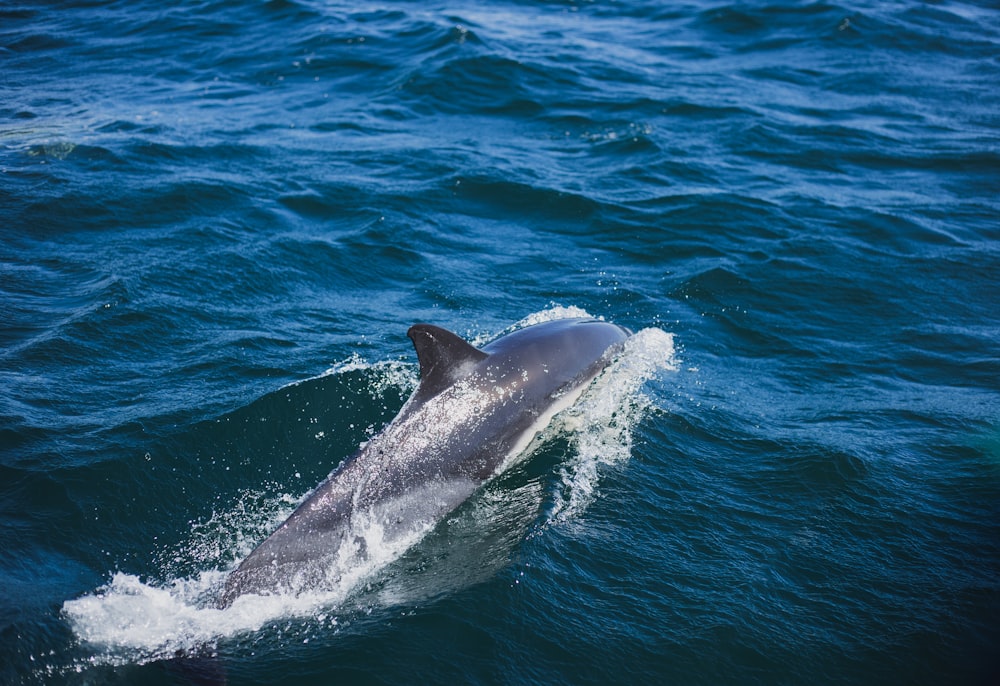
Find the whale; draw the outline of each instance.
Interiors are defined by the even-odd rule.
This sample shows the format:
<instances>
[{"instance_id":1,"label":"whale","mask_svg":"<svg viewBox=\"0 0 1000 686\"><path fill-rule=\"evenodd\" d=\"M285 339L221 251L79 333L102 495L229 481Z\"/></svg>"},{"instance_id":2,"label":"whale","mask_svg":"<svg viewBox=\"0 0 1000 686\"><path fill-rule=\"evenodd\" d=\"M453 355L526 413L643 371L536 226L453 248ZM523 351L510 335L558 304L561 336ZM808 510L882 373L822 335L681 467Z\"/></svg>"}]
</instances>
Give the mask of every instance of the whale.
<instances>
[{"instance_id":1,"label":"whale","mask_svg":"<svg viewBox=\"0 0 1000 686\"><path fill-rule=\"evenodd\" d=\"M217 605L225 609L242 597L254 595L299 594L336 583L348 567L366 559L371 531L377 531L382 543L414 541L466 501L482 484L513 466L558 413L572 406L619 354L632 331L615 324L594 318L565 318L533 324L514 330L479 348L446 329L429 324L415 324L408 329L419 367L419 383L396 417L344 461L304 499L302 503L226 577Z\"/></svg>"}]
</instances>

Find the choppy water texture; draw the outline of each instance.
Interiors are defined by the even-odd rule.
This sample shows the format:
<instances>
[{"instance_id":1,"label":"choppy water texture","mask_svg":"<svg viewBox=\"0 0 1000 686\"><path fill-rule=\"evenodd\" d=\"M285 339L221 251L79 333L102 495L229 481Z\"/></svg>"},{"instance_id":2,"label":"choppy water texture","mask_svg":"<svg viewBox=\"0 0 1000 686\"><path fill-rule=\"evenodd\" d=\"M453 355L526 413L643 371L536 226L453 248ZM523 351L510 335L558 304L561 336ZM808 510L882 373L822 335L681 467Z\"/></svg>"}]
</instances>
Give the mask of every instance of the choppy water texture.
<instances>
[{"instance_id":1,"label":"choppy water texture","mask_svg":"<svg viewBox=\"0 0 1000 686\"><path fill-rule=\"evenodd\" d=\"M239 684L377 683L986 684L1000 675L1000 67L1000 9L968 2L748 3L551 2L341 4L337 2L9 2L0 11L0 683L178 684L204 678ZM525 462L487 485L441 526L330 594L212 610L212 599L227 571L345 456L393 416L417 381L406 328L418 320L445 326L482 344L517 323L583 311L642 333L604 381L550 429Z\"/></svg>"}]
</instances>

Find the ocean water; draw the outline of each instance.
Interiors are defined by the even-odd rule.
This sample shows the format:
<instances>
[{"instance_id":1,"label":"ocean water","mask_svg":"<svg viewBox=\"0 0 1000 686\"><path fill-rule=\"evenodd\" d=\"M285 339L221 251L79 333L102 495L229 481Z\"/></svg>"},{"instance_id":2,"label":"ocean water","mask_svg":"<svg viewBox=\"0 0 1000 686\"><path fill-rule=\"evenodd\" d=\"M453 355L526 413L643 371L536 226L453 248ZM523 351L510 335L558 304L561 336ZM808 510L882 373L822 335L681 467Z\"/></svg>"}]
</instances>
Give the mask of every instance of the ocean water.
<instances>
[{"instance_id":1,"label":"ocean water","mask_svg":"<svg viewBox=\"0 0 1000 686\"><path fill-rule=\"evenodd\" d=\"M990 684L1000 676L1000 8L989 2L591 2L349 3L315 0L152 2L10 0L0 5L0 684L413 684ZM329 592L212 607L225 576L335 466L393 417L417 382L417 362L404 332L418 320L444 326L480 344L525 323L588 313L638 332L601 380L539 438L519 465L488 483L451 516L407 549L378 548L372 565Z\"/></svg>"}]
</instances>

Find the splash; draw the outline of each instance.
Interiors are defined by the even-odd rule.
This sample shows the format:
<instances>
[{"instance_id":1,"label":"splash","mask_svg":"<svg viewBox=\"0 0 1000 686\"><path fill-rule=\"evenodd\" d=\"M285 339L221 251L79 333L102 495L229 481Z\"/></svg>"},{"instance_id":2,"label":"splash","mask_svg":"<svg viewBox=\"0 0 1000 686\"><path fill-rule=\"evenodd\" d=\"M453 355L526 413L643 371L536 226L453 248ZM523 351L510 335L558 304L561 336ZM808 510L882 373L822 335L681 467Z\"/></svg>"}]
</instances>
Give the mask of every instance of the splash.
<instances>
[{"instance_id":1,"label":"splash","mask_svg":"<svg viewBox=\"0 0 1000 686\"><path fill-rule=\"evenodd\" d=\"M594 318L601 319L603 318L593 316L583 309L575 306L564 306L554 305L547 309L529 315L511 327L511 330L523 328L532 325L560 319L575 318Z\"/></svg>"},{"instance_id":2,"label":"splash","mask_svg":"<svg viewBox=\"0 0 1000 686\"><path fill-rule=\"evenodd\" d=\"M230 509L215 513L206 521L193 523L190 538L175 549L164 551L155 559L167 581L145 580L134 574L115 572L108 583L91 594L64 603L62 611L81 643L96 651L84 660L89 665L141 664L211 648L219 638L257 631L270 621L287 614L303 614L309 612L308 599L284 598L256 598L257 603L245 603L223 611L214 606L229 571L216 567L221 562L233 565L251 551L257 541L290 515L299 499L288 494L268 495L258 491L246 491Z\"/></svg>"},{"instance_id":3,"label":"splash","mask_svg":"<svg viewBox=\"0 0 1000 686\"><path fill-rule=\"evenodd\" d=\"M502 336L520 329L533 325L561 319L580 318L592 318L603 319L590 314L584 309L574 306L564 306L552 304L548 308L531 314L495 334L487 333L481 333L477 335L470 335L469 342L476 347L481 347Z\"/></svg>"},{"instance_id":4,"label":"splash","mask_svg":"<svg viewBox=\"0 0 1000 686\"><path fill-rule=\"evenodd\" d=\"M64 603L62 612L80 641L93 652L68 669L86 666L139 664L172 659L180 655L213 655L220 640L255 633L283 619L297 617L321 622L324 632L338 626L338 617L330 611L353 613L360 607L350 599L364 592L366 583L410 549L434 527L430 519L403 534L388 535L378 515L357 517L351 537L357 544L342 547L329 565L328 582L308 591L291 595L240 595L227 609L215 606L230 570L210 569L161 583L116 571L108 583L91 594ZM250 529L268 531L294 509L285 507L288 498L280 497L278 506L253 522ZM242 535L231 539L225 557L252 549L252 536ZM237 508L211 521L231 521L241 509ZM207 538L191 548L196 555L206 552Z\"/></svg>"},{"instance_id":5,"label":"splash","mask_svg":"<svg viewBox=\"0 0 1000 686\"><path fill-rule=\"evenodd\" d=\"M369 363L356 353L349 358L332 366L321 374L315 377L301 381L293 381L289 386L298 385L319 378L342 375L359 371L372 374L370 387L374 395L382 395L388 388L396 388L404 392L409 392L415 389L419 380L416 368L412 365L399 361L392 360Z\"/></svg>"},{"instance_id":6,"label":"splash","mask_svg":"<svg viewBox=\"0 0 1000 686\"><path fill-rule=\"evenodd\" d=\"M639 331L627 340L624 349L613 364L606 369L579 401L559 416L559 430L567 433L572 443L574 456L560 470L560 485L547 519L549 523L563 522L579 516L596 497L601 466L624 461L631 454L634 431L654 402L643 391L643 386L659 374L677 369L673 336L654 327Z\"/></svg>"},{"instance_id":7,"label":"splash","mask_svg":"<svg viewBox=\"0 0 1000 686\"><path fill-rule=\"evenodd\" d=\"M363 542L364 554L344 549L345 558L332 561L330 580L322 589L293 595L240 596L225 610L215 606L228 573L253 547L291 513L305 496L248 491L227 511L215 513L207 521L193 524L190 539L176 549L159 554L160 581L122 572L114 573L108 583L94 592L64 604L62 611L82 645L90 651L84 662L88 665L142 663L173 657L177 653L212 651L219 641L253 633L286 618L304 617L336 627L340 613L350 612L360 590L373 583L435 528L433 521L402 536L386 536L375 518L367 522L360 517L355 537ZM662 372L676 369L672 336L657 329L643 329L628 339L621 354L572 407L562 412L539 440L559 434L569 437L574 455L559 469L559 481L544 523L553 524L577 518L597 496L601 466L628 459L635 429L653 402L643 392L644 384ZM368 363L356 356L326 371L322 377L363 371L372 374L368 384L372 393L411 390L417 382L414 366L398 362ZM499 517L494 501L513 497L488 485L475 495L468 512L492 512L486 523L477 520L464 537L471 539L489 529ZM399 602L400 589L419 588L424 596L433 595L432 580L410 581L381 578L388 586L378 602ZM528 316L512 329L559 318L590 316L582 309L557 306ZM493 503L493 507L476 506L478 501ZM389 573L406 576L405 569ZM444 527L453 527L454 517Z\"/></svg>"}]
</instances>

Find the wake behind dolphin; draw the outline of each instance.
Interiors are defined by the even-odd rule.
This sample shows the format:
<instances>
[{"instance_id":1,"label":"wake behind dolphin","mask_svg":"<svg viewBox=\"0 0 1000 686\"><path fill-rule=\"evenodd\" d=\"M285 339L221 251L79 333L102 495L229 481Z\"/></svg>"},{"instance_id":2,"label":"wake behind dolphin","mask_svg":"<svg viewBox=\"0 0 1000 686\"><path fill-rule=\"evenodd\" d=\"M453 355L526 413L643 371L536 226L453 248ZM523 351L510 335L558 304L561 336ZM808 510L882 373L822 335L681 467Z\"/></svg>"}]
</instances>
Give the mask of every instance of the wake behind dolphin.
<instances>
[{"instance_id":1,"label":"wake behind dolphin","mask_svg":"<svg viewBox=\"0 0 1000 686\"><path fill-rule=\"evenodd\" d=\"M420 371L420 383L395 419L384 430L347 459L269 536L228 577L218 605L226 608L243 595L295 594L334 584L352 567L363 563L367 555L367 532L377 532L381 542L406 547L466 500L485 481L507 469L557 413L573 404L588 386L615 358L631 331L590 317L546 321L515 331L479 349L445 329L426 324L415 324L408 332L416 350Z\"/></svg>"}]
</instances>

